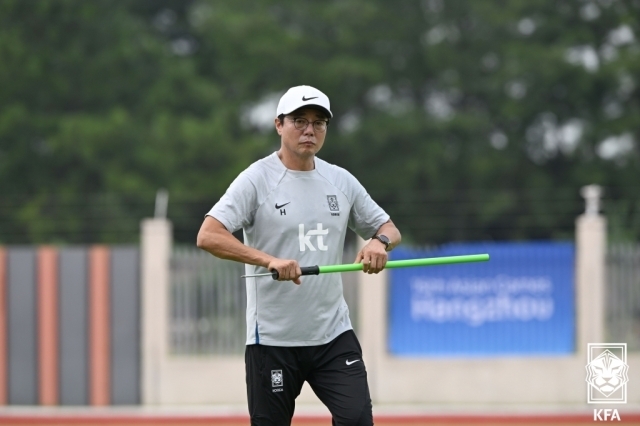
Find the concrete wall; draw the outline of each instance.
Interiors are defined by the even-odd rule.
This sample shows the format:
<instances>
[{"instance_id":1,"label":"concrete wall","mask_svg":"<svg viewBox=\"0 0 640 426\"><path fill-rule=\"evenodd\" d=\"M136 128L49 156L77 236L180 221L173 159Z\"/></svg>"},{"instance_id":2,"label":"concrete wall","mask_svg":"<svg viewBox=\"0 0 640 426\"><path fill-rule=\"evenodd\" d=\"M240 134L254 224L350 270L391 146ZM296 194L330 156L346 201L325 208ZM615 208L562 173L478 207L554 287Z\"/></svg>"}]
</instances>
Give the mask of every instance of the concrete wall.
<instances>
[{"instance_id":1,"label":"concrete wall","mask_svg":"<svg viewBox=\"0 0 640 426\"><path fill-rule=\"evenodd\" d=\"M598 215L580 216L576 223L576 327L577 345L575 353L569 356L530 357L524 356L479 358L418 358L394 357L386 351L387 321L387 275L385 271L377 275L359 274L359 336L364 352L374 404L418 404L424 407L463 404L469 406L548 405L586 405L587 386L586 381L587 343L601 343L604 338L604 270L606 239L606 220ZM167 221L156 219L143 224L144 357L143 404L246 404L244 362L242 357L172 357L168 355L167 304L169 269L168 258L171 242L171 228ZM306 384L298 400L299 404L323 407ZM629 402L640 403L640 381L632 379L628 385ZM630 372L640 370L640 353L628 357Z\"/></svg>"}]
</instances>

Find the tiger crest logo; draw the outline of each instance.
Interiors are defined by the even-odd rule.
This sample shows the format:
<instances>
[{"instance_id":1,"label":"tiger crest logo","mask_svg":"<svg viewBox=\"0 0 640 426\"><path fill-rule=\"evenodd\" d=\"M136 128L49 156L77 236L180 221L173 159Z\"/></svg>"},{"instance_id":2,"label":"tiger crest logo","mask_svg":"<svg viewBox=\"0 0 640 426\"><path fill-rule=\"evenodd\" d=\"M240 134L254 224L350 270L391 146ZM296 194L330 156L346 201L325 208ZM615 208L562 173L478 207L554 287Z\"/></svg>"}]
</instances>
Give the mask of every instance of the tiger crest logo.
<instances>
[{"instance_id":1,"label":"tiger crest logo","mask_svg":"<svg viewBox=\"0 0 640 426\"><path fill-rule=\"evenodd\" d=\"M588 402L591 403L619 402L626 403L626 387L629 380L628 375L628 366L626 363L626 344L589 344L589 361L586 366L587 374L586 382L589 384ZM618 353L618 357L614 352Z\"/></svg>"},{"instance_id":2,"label":"tiger crest logo","mask_svg":"<svg viewBox=\"0 0 640 426\"><path fill-rule=\"evenodd\" d=\"M282 370L271 370L271 375L272 387L282 387L283 385L283 377Z\"/></svg>"}]
</instances>

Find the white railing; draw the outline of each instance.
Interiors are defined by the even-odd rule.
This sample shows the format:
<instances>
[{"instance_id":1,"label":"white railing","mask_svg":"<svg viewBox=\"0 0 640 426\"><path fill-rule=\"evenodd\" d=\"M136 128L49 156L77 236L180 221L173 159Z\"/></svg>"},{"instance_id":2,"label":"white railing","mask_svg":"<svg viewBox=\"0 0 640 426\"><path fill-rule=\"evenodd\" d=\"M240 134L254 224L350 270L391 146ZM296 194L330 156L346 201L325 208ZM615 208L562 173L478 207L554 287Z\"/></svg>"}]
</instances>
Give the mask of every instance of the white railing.
<instances>
[{"instance_id":1,"label":"white railing","mask_svg":"<svg viewBox=\"0 0 640 426\"><path fill-rule=\"evenodd\" d=\"M178 246L173 248L171 260L170 302L170 350L172 354L236 354L243 353L246 339L245 324L246 291L244 283L240 277L244 270L243 264L216 258L208 253L194 247L182 247Z\"/></svg>"},{"instance_id":2,"label":"white railing","mask_svg":"<svg viewBox=\"0 0 640 426\"><path fill-rule=\"evenodd\" d=\"M626 342L629 351L640 351L640 243L615 243L609 245L606 260L606 286L605 290L606 300L606 339L610 342Z\"/></svg>"}]
</instances>

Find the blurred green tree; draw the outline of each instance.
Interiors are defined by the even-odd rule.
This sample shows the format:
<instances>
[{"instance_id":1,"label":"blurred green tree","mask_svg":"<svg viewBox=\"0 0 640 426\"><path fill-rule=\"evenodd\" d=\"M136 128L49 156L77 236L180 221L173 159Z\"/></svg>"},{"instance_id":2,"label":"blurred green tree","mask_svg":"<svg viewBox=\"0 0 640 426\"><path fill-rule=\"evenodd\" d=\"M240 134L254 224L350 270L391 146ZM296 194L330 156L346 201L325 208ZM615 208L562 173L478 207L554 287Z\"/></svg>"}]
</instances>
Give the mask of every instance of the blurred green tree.
<instances>
[{"instance_id":1,"label":"blurred green tree","mask_svg":"<svg viewBox=\"0 0 640 426\"><path fill-rule=\"evenodd\" d=\"M158 188L167 188L171 194L169 212L179 241L192 243L203 216L240 170L278 147L272 116L278 98L290 85L314 84L330 96L335 115L321 157L349 169L390 213L410 242L437 243L453 240L570 238L576 217L583 209L578 188L591 182L606 186L605 207L616 239L640 238L638 130L640 57L638 1L611 0L409 1L358 0L326 1L221 0L157 1L7 0L0 3L0 203L0 242L115 242L136 240L139 218L153 214L153 195Z\"/></svg>"}]
</instances>

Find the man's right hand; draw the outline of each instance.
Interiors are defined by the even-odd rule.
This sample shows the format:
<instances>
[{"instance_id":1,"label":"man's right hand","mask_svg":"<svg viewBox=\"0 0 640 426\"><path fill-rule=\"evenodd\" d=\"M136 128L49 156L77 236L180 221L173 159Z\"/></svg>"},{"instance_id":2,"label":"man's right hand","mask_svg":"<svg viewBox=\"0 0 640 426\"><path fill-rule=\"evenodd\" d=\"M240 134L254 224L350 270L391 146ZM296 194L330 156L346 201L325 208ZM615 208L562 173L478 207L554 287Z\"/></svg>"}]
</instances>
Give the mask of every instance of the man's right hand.
<instances>
[{"instance_id":1,"label":"man's right hand","mask_svg":"<svg viewBox=\"0 0 640 426\"><path fill-rule=\"evenodd\" d=\"M289 280L293 281L297 285L301 284L300 275L301 277L301 270L299 265L296 260L281 259L274 259L268 264L267 268L270 272L274 270L278 272L278 281L285 281Z\"/></svg>"}]
</instances>

